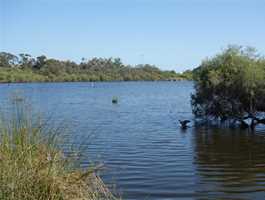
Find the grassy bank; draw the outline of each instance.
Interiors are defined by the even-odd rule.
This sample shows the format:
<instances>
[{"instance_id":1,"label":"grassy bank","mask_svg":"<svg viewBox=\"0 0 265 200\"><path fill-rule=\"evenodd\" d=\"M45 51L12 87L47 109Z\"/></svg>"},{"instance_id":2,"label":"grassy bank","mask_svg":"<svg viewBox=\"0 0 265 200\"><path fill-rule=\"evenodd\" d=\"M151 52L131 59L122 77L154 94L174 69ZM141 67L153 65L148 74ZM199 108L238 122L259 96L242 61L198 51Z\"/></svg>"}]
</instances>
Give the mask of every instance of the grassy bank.
<instances>
[{"instance_id":1,"label":"grassy bank","mask_svg":"<svg viewBox=\"0 0 265 200\"><path fill-rule=\"evenodd\" d=\"M5 200L82 200L115 199L101 180L96 174L93 167L84 171L73 168L74 164L72 159L65 158L62 152L57 147L57 139L56 135L51 129L47 129L42 123L30 114L24 105L21 99L17 99L12 105L12 111L7 114L1 115L0 126L0 199Z\"/></svg>"}]
</instances>

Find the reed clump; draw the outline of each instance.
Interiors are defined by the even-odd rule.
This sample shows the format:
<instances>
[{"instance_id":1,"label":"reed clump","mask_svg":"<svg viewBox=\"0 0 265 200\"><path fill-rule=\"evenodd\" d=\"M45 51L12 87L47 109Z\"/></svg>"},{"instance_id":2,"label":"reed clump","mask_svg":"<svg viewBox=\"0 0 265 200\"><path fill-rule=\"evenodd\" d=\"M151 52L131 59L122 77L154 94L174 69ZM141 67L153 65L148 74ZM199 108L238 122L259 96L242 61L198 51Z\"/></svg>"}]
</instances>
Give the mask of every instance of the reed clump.
<instances>
[{"instance_id":1,"label":"reed clump","mask_svg":"<svg viewBox=\"0 0 265 200\"><path fill-rule=\"evenodd\" d=\"M57 146L57 138L51 129L48 129L37 120L30 115L28 113L21 101L15 101L12 106L12 112L1 116L0 123L0 199L3 200L88 200L111 199L116 199L107 188L100 178L96 175L94 168L90 168L86 170L80 170L73 167L73 160L66 158Z\"/></svg>"}]
</instances>

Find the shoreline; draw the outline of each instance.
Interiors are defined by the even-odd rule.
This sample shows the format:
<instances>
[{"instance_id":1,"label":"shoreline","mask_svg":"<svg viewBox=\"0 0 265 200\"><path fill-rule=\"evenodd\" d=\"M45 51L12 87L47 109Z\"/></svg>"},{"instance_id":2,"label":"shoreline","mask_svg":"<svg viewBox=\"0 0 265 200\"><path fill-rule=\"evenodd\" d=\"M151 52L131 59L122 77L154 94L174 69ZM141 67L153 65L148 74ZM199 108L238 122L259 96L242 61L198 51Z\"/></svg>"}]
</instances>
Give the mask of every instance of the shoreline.
<instances>
[{"instance_id":1,"label":"shoreline","mask_svg":"<svg viewBox=\"0 0 265 200\"><path fill-rule=\"evenodd\" d=\"M42 83L112 83L129 82L175 82L188 81L192 81L194 80L184 79L180 79L178 80L122 80L100 81L24 81L6 82L0 82L0 85L13 84L19 84Z\"/></svg>"}]
</instances>

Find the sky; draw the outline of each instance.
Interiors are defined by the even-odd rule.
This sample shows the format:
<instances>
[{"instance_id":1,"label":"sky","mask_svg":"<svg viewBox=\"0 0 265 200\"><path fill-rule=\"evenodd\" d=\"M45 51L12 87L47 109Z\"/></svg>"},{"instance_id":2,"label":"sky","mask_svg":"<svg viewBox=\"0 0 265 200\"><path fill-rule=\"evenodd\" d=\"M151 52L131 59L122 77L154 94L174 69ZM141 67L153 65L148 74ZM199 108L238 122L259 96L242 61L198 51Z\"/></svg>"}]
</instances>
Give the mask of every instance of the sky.
<instances>
[{"instance_id":1,"label":"sky","mask_svg":"<svg viewBox=\"0 0 265 200\"><path fill-rule=\"evenodd\" d=\"M52 58L80 62L82 57L86 58L99 57L120 57L124 63L133 65L146 63L153 64L162 69L181 71L197 67L205 57L212 57L230 44L235 44L255 47L260 53L265 55L265 0L0 0L0 51L5 51L16 54L23 53L28 53L34 56L45 55Z\"/></svg>"}]
</instances>

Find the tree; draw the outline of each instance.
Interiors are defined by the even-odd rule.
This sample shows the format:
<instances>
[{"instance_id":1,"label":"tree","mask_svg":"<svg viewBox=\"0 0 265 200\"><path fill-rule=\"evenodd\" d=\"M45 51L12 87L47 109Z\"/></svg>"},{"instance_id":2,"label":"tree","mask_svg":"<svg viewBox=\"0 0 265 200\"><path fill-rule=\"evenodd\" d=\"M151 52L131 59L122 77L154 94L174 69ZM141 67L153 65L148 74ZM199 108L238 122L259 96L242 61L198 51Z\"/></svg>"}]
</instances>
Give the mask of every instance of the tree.
<instances>
[{"instance_id":1,"label":"tree","mask_svg":"<svg viewBox=\"0 0 265 200\"><path fill-rule=\"evenodd\" d=\"M244 119L248 118L252 119L252 126L257 123L261 123L265 120L258 118L261 114L265 112L265 71L264 58L260 57L253 48L244 48L240 46L230 46L222 52L211 59L206 60L194 71L195 85L195 93L192 95L191 100L193 111L196 117L202 117L219 119L223 121L229 120L234 122L239 121L244 123Z\"/></svg>"},{"instance_id":2,"label":"tree","mask_svg":"<svg viewBox=\"0 0 265 200\"><path fill-rule=\"evenodd\" d=\"M15 66L18 62L18 57L10 53L4 52L0 52L0 67L11 68L11 67L15 67Z\"/></svg>"},{"instance_id":3,"label":"tree","mask_svg":"<svg viewBox=\"0 0 265 200\"><path fill-rule=\"evenodd\" d=\"M19 62L19 66L22 68L32 68L35 64L35 59L30 56L32 55L26 54L22 54L24 53L20 54L19 55L20 59Z\"/></svg>"},{"instance_id":4,"label":"tree","mask_svg":"<svg viewBox=\"0 0 265 200\"><path fill-rule=\"evenodd\" d=\"M38 56L36 59L36 63L34 67L32 68L38 69L38 70L42 68L45 64L47 59L46 56L42 55L43 56Z\"/></svg>"}]
</instances>

